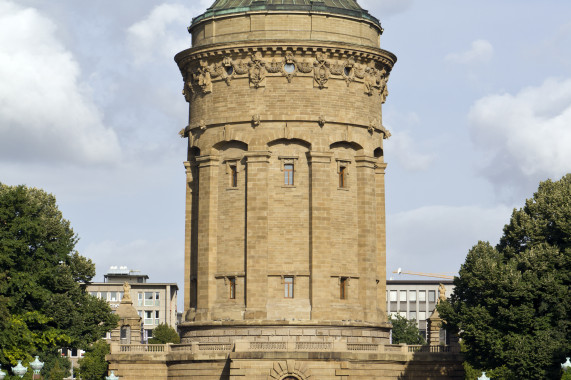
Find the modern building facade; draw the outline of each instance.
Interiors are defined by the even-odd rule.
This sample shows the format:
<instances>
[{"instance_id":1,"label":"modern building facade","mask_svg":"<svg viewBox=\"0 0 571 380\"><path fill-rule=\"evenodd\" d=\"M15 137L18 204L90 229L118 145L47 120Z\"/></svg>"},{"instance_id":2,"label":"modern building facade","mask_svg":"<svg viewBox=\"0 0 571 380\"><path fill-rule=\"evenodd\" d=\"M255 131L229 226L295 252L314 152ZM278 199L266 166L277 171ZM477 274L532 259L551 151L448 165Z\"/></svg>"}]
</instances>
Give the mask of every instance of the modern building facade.
<instances>
[{"instance_id":1,"label":"modern building facade","mask_svg":"<svg viewBox=\"0 0 571 380\"><path fill-rule=\"evenodd\" d=\"M449 280L387 280L387 309L389 316L399 315L410 320L415 320L423 338L427 339L428 322L427 321L434 311L440 296L441 286L444 288L445 296L448 297L453 293L454 288L453 281Z\"/></svg>"},{"instance_id":2,"label":"modern building facade","mask_svg":"<svg viewBox=\"0 0 571 380\"><path fill-rule=\"evenodd\" d=\"M130 284L130 294L133 305L142 319L141 334L142 342L147 342L152 335L152 330L161 323L165 323L170 326L176 329L177 323L177 301L178 287L176 283L153 283L147 282L149 276L129 269L126 267L111 267L108 273L104 275L104 283L92 283L87 286L86 290L92 295L107 301L114 311L118 308L124 296L124 289L123 284L126 282Z\"/></svg>"}]
</instances>

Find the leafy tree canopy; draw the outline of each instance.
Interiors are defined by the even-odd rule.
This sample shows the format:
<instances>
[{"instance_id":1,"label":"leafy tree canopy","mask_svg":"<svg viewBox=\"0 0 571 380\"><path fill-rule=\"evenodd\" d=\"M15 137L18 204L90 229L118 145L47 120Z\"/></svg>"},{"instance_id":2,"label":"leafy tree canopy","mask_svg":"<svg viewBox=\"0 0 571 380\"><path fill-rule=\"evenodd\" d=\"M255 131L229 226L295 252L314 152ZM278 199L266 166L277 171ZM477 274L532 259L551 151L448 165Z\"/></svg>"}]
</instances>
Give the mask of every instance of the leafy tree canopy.
<instances>
[{"instance_id":1,"label":"leafy tree canopy","mask_svg":"<svg viewBox=\"0 0 571 380\"><path fill-rule=\"evenodd\" d=\"M108 368L108 364L105 360L105 356L110 353L110 346L103 340L99 340L88 348L83 358L78 361L80 368L79 373L82 380L102 380L107 374Z\"/></svg>"},{"instance_id":2,"label":"leafy tree canopy","mask_svg":"<svg viewBox=\"0 0 571 380\"><path fill-rule=\"evenodd\" d=\"M149 339L149 344L160 344L173 343L177 344L180 343L180 337L175 329L171 327L164 323L160 323L153 331L153 338Z\"/></svg>"},{"instance_id":3,"label":"leafy tree canopy","mask_svg":"<svg viewBox=\"0 0 571 380\"><path fill-rule=\"evenodd\" d=\"M95 266L91 261L79 255L74 249L78 239L70 225L57 207L55 197L40 189L17 186L7 186L0 183L0 362L4 368L15 364L17 360L32 360L32 355L39 355L41 360L46 360L46 356L57 354L57 348L66 347L85 348L115 326L117 321L106 302L86 294L85 286L95 274Z\"/></svg>"},{"instance_id":4,"label":"leafy tree canopy","mask_svg":"<svg viewBox=\"0 0 571 380\"><path fill-rule=\"evenodd\" d=\"M389 318L389 322L393 324L392 333L392 343L395 344L405 343L411 345L421 345L426 343L425 339L421 336L415 320L409 320L406 318L399 315L394 316Z\"/></svg>"},{"instance_id":5,"label":"leafy tree canopy","mask_svg":"<svg viewBox=\"0 0 571 380\"><path fill-rule=\"evenodd\" d=\"M458 276L454 281L455 289L449 300L439 305L439 312L451 327L458 330L466 345L466 358L473 367L497 373L494 379L537 379L558 378L560 365L566 353L571 352L570 324L571 296L570 284L571 262L571 173L559 180L542 182L532 199L528 199L522 209L513 211L510 221L504 228L504 234L495 248L486 242L480 242L470 250Z\"/></svg>"}]
</instances>

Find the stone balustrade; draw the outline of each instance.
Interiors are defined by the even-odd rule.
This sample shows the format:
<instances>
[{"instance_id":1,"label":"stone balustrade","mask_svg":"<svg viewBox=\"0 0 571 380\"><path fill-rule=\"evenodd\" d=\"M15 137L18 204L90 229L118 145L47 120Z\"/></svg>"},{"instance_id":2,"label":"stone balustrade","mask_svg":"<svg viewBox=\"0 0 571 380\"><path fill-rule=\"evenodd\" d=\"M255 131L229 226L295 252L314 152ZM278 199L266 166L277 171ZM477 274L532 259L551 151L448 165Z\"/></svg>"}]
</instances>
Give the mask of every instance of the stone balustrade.
<instances>
[{"instance_id":1,"label":"stone balustrade","mask_svg":"<svg viewBox=\"0 0 571 380\"><path fill-rule=\"evenodd\" d=\"M266 351L299 352L325 351L330 352L368 352L389 353L393 352L408 353L459 353L459 347L453 346L439 346L392 344L387 345L366 343L349 343L341 341L329 342L259 342L237 341L234 343L200 343L196 342L189 344L111 344L111 354L147 354L151 355L177 353L191 353L195 354L213 352L247 352Z\"/></svg>"}]
</instances>

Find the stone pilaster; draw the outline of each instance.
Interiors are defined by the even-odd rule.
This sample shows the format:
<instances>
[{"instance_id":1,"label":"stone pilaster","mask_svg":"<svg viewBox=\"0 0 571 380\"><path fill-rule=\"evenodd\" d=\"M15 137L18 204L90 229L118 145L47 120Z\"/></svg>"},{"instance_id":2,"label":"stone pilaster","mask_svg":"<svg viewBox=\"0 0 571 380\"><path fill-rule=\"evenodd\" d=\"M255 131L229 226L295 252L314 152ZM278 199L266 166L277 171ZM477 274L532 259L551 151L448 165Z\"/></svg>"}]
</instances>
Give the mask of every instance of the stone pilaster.
<instances>
[{"instance_id":1,"label":"stone pilaster","mask_svg":"<svg viewBox=\"0 0 571 380\"><path fill-rule=\"evenodd\" d=\"M270 152L266 151L251 151L246 154L247 167L246 172L247 179L246 192L246 275L245 282L246 306L245 319L254 319L261 320L266 319L267 313L266 306L267 302L268 276L268 270L267 266L268 256L268 175Z\"/></svg>"},{"instance_id":2,"label":"stone pilaster","mask_svg":"<svg viewBox=\"0 0 571 380\"><path fill-rule=\"evenodd\" d=\"M308 162L310 166L310 273L310 300L312 309L311 318L315 320L327 320L330 313L329 305L331 304L329 282L332 271L330 238L331 228L330 208L331 192L331 161L333 154L325 152L308 152Z\"/></svg>"},{"instance_id":3,"label":"stone pilaster","mask_svg":"<svg viewBox=\"0 0 571 380\"><path fill-rule=\"evenodd\" d=\"M355 156L358 188L357 200L358 230L358 244L359 266L360 277L359 286L360 303L363 309L365 321L375 322L379 321L377 286L377 280L378 274L377 269L377 242L376 237L377 219L376 212L375 169L376 159L368 156Z\"/></svg>"},{"instance_id":4,"label":"stone pilaster","mask_svg":"<svg viewBox=\"0 0 571 380\"><path fill-rule=\"evenodd\" d=\"M184 309L185 313L190 310L191 304L191 240L192 222L193 212L192 208L193 202L193 179L191 163L187 161L184 164L186 176L186 197L185 204L186 202L185 225L185 246L184 261L185 265L184 270Z\"/></svg>"},{"instance_id":5,"label":"stone pilaster","mask_svg":"<svg viewBox=\"0 0 571 380\"><path fill-rule=\"evenodd\" d=\"M217 256L217 235L218 195L219 156L210 155L197 157L197 161L199 170L199 197L200 211L198 215L198 248L197 253L198 257L197 264L197 304L195 320L209 320L211 309L214 304L216 296L216 286L215 279Z\"/></svg>"},{"instance_id":6,"label":"stone pilaster","mask_svg":"<svg viewBox=\"0 0 571 380\"><path fill-rule=\"evenodd\" d=\"M376 164L375 175L376 213L377 211L376 219L377 257L377 279L378 283L377 292L377 301L380 312L380 318L382 322L387 321L387 312L386 307L387 303L386 296L386 221L385 198L385 173L387 164L383 162L379 162Z\"/></svg>"}]
</instances>

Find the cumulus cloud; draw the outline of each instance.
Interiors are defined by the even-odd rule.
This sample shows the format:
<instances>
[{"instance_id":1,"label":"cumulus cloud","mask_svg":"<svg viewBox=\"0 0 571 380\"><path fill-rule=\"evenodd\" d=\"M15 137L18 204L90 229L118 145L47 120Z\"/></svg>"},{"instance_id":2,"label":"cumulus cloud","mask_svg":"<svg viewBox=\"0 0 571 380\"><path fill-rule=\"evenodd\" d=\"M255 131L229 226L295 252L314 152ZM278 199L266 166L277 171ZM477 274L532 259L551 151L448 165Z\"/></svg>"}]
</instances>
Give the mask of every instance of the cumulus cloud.
<instances>
[{"instance_id":1,"label":"cumulus cloud","mask_svg":"<svg viewBox=\"0 0 571 380\"><path fill-rule=\"evenodd\" d=\"M494 184L498 190L507 189L513 191L519 189L527 195L536 188L538 182L549 177L555 179L571 171L571 79L563 80L549 79L537 87L527 87L515 95L507 94L489 95L477 101L472 107L469 114L472 140L482 152L482 174Z\"/></svg>"},{"instance_id":2,"label":"cumulus cloud","mask_svg":"<svg viewBox=\"0 0 571 380\"><path fill-rule=\"evenodd\" d=\"M438 205L422 207L417 209L387 215L387 271L391 272L399 267L409 271L430 272L440 273L457 271L464 261L469 249L480 240L489 241L494 245L498 242L503 230L503 226L508 222L511 214L511 208L504 206L499 206L492 208L483 208L476 206L443 206Z\"/></svg>"},{"instance_id":3,"label":"cumulus cloud","mask_svg":"<svg viewBox=\"0 0 571 380\"><path fill-rule=\"evenodd\" d=\"M483 63L490 62L493 57L494 53L494 49L491 43L486 40L477 40L472 43L470 49L466 51L459 53L451 53L446 56L445 60L449 62L462 64Z\"/></svg>"},{"instance_id":4,"label":"cumulus cloud","mask_svg":"<svg viewBox=\"0 0 571 380\"><path fill-rule=\"evenodd\" d=\"M403 168L409 171L422 171L428 169L434 161L436 157L434 154L427 154L420 151L416 143L407 131L402 131L400 132L395 132L390 139L390 144L387 144L385 149L388 155L395 158Z\"/></svg>"},{"instance_id":5,"label":"cumulus cloud","mask_svg":"<svg viewBox=\"0 0 571 380\"><path fill-rule=\"evenodd\" d=\"M26 160L34 162L46 162L105 163L117 160L121 152L117 137L114 131L103 124L103 116L91 100L89 88L81 82L81 70L74 57L57 38L55 24L36 9L23 7L11 1L0 0L0 160Z\"/></svg>"},{"instance_id":6,"label":"cumulus cloud","mask_svg":"<svg viewBox=\"0 0 571 380\"><path fill-rule=\"evenodd\" d=\"M157 58L163 59L165 56L170 58L180 51L190 47L191 41L190 35L183 32L190 23L191 17L194 13L194 10L179 4L170 4L166 3L155 7L146 18L134 24L128 28L127 33L128 42L137 63L142 63L150 61Z\"/></svg>"}]
</instances>

